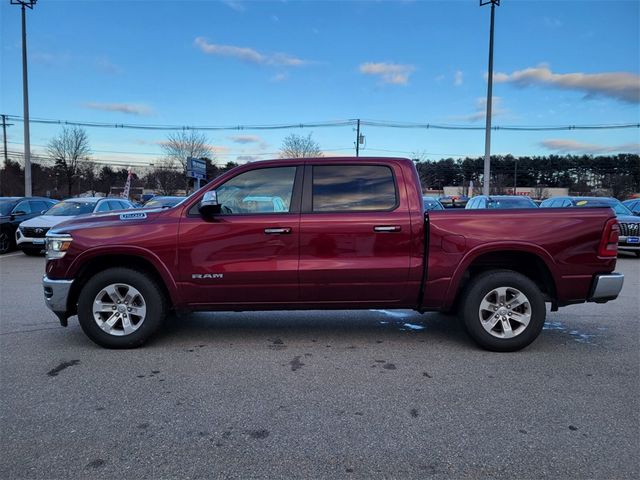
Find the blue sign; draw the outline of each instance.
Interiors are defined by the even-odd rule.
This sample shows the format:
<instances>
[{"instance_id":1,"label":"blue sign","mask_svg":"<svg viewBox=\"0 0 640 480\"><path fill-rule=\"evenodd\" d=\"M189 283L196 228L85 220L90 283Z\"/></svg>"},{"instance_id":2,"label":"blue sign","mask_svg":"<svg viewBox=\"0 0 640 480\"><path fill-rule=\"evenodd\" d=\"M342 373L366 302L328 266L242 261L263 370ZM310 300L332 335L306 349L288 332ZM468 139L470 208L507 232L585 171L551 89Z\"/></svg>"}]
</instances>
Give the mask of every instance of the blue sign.
<instances>
[{"instance_id":1,"label":"blue sign","mask_svg":"<svg viewBox=\"0 0 640 480\"><path fill-rule=\"evenodd\" d=\"M187 160L187 176L193 178L202 179L206 179L206 162L203 160L198 158L189 157Z\"/></svg>"}]
</instances>

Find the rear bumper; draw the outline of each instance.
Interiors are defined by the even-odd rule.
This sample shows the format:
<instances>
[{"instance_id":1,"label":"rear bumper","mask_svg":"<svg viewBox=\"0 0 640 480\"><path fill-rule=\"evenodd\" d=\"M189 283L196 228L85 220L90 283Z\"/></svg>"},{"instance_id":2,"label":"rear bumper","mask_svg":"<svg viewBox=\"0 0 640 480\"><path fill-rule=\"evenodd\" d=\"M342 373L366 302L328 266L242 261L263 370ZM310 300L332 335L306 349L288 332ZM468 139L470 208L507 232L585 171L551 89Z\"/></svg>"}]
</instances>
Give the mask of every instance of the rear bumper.
<instances>
[{"instance_id":1,"label":"rear bumper","mask_svg":"<svg viewBox=\"0 0 640 480\"><path fill-rule=\"evenodd\" d=\"M590 302L603 303L617 298L623 286L624 280L624 274L614 272L610 274L600 274L595 276L592 287L590 296L588 300Z\"/></svg>"},{"instance_id":2,"label":"rear bumper","mask_svg":"<svg viewBox=\"0 0 640 480\"><path fill-rule=\"evenodd\" d=\"M53 280L44 275L43 280L44 295L45 303L49 309L53 311L58 317L62 325L66 326L68 317L71 316L68 313L68 299L73 280Z\"/></svg>"}]
</instances>

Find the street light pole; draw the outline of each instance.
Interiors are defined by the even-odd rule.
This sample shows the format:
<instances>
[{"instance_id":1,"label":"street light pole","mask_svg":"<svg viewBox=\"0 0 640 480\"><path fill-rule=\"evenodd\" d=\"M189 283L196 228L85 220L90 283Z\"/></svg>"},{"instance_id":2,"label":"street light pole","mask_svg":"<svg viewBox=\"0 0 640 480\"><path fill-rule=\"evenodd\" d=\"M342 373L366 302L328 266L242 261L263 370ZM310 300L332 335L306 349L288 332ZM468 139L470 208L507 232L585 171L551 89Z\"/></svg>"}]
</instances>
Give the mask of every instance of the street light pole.
<instances>
[{"instance_id":1,"label":"street light pole","mask_svg":"<svg viewBox=\"0 0 640 480\"><path fill-rule=\"evenodd\" d=\"M10 3L14 5L21 5L22 35L22 52L23 74L23 115L24 119L23 123L24 133L24 154L25 190L25 196L32 196L31 161L29 119L28 88L27 59L26 26L26 8L32 9L38 0L11 0Z\"/></svg>"},{"instance_id":2,"label":"street light pole","mask_svg":"<svg viewBox=\"0 0 640 480\"><path fill-rule=\"evenodd\" d=\"M488 84L487 94L486 117L485 144L484 172L483 177L483 195L490 195L490 153L491 131L492 99L493 67L493 50L494 26L495 6L500 4L500 0L480 0L480 6L491 4L490 38L489 51Z\"/></svg>"}]
</instances>

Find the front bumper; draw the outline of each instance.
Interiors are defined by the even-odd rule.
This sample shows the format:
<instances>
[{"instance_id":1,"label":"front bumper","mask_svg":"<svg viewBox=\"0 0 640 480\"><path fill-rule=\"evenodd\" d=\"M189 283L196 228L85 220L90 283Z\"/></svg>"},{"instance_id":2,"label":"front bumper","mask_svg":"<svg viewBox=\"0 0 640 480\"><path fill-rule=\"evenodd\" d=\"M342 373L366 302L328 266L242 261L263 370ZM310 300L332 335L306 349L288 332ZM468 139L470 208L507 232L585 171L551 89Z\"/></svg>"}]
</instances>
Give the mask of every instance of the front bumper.
<instances>
[{"instance_id":1,"label":"front bumper","mask_svg":"<svg viewBox=\"0 0 640 480\"><path fill-rule=\"evenodd\" d=\"M54 280L50 279L45 275L43 278L43 283L45 303L49 309L53 311L58 317L63 326L67 326L67 320L70 315L68 313L68 299L72 284L74 280Z\"/></svg>"},{"instance_id":2,"label":"front bumper","mask_svg":"<svg viewBox=\"0 0 640 480\"><path fill-rule=\"evenodd\" d=\"M600 274L595 276L592 287L591 294L588 300L589 302L604 303L617 298L623 286L624 280L624 274L614 272L610 274Z\"/></svg>"}]
</instances>

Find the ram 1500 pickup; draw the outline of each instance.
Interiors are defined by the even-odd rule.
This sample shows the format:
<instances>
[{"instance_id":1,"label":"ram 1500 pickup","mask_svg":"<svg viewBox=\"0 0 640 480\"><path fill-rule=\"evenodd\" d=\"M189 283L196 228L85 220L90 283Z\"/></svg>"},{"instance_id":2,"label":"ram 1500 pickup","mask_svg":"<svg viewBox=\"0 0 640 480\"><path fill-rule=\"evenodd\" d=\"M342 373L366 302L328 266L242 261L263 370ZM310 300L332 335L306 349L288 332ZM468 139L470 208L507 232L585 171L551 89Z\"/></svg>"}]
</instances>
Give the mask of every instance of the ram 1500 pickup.
<instances>
[{"instance_id":1,"label":"ram 1500 pickup","mask_svg":"<svg viewBox=\"0 0 640 480\"><path fill-rule=\"evenodd\" d=\"M623 275L615 272L619 228L611 208L584 209L424 211L418 172L411 160L394 158L319 158L264 161L246 164L229 171L172 208L99 214L66 222L48 231L46 274L43 280L45 302L66 327L68 318L77 314L82 329L96 344L111 348L129 348L142 345L157 331L168 311L224 311L318 309L413 309L419 312L457 310L470 336L483 348L498 351L513 351L527 346L541 333L548 303L554 312L558 307L588 301L601 303L616 299L623 285Z\"/></svg>"}]
</instances>

